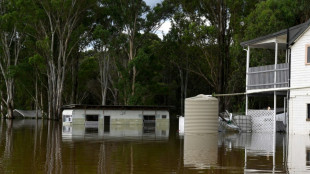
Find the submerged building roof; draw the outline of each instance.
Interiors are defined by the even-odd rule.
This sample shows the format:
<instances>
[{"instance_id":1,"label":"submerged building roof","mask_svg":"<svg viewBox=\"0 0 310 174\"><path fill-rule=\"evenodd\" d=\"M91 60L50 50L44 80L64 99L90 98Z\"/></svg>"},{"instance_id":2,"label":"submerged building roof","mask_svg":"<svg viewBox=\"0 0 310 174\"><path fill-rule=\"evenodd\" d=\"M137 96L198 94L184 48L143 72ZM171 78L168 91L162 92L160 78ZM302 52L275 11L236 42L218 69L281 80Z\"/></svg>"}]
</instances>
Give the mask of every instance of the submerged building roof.
<instances>
[{"instance_id":1,"label":"submerged building roof","mask_svg":"<svg viewBox=\"0 0 310 174\"><path fill-rule=\"evenodd\" d=\"M92 109L97 110L101 109L108 110L168 110L172 107L166 106L134 106L116 105L86 105L72 104L70 105L65 105L61 108L64 110L65 109Z\"/></svg>"},{"instance_id":2,"label":"submerged building roof","mask_svg":"<svg viewBox=\"0 0 310 174\"><path fill-rule=\"evenodd\" d=\"M242 46L249 46L256 43L260 42L277 37L282 36L286 36L286 40L288 34L288 43L289 45L293 45L296 40L302 35L309 26L310 24L310 19L304 23L291 27L290 28L281 30L277 32L260 37L250 40L242 42L241 45Z\"/></svg>"},{"instance_id":3,"label":"submerged building roof","mask_svg":"<svg viewBox=\"0 0 310 174\"><path fill-rule=\"evenodd\" d=\"M14 109L13 112L13 116L16 117L32 118L36 118L36 110L24 110ZM41 110L38 110L38 117L41 118L42 116Z\"/></svg>"}]
</instances>

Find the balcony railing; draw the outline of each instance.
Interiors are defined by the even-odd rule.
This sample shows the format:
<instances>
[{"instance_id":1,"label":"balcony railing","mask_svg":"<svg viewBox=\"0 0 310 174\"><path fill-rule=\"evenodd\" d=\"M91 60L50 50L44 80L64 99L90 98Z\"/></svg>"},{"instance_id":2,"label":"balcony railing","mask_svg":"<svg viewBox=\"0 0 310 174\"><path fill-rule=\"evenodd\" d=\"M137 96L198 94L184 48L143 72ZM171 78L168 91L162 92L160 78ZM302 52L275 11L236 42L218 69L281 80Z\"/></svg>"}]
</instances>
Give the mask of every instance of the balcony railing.
<instances>
[{"instance_id":1,"label":"balcony railing","mask_svg":"<svg viewBox=\"0 0 310 174\"><path fill-rule=\"evenodd\" d=\"M249 68L248 77L248 81L247 90L259 89L278 88L288 87L289 69L289 65L288 63L284 63L282 64L277 64L276 66L276 70L274 67L275 65L260 66L256 67L251 67ZM274 80L275 71L276 71L276 83Z\"/></svg>"}]
</instances>

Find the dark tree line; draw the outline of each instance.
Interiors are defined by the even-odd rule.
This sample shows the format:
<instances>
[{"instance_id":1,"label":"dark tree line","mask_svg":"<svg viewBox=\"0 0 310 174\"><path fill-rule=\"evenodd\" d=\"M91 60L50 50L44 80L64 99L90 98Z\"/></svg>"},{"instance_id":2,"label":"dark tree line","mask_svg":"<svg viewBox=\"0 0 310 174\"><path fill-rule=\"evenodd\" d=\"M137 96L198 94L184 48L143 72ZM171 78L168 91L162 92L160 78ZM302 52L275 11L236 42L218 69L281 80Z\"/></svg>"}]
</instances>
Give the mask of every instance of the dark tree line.
<instances>
[{"instance_id":1,"label":"dark tree line","mask_svg":"<svg viewBox=\"0 0 310 174\"><path fill-rule=\"evenodd\" d=\"M183 114L184 98L198 94L226 93L245 92L245 53L240 45L240 42L283 29L306 21L310 16L310 5L308 1L302 0L263 0L203 0L165 0L153 7L148 6L143 0L1 0L0 4L0 115L12 118L13 108L41 110L49 119L59 119L62 104L139 105L163 105L174 106L175 114ZM226 98L220 98L221 111L225 108L236 112L244 110L244 96ZM262 59L273 53L267 51L263 53L258 52L254 55L252 65L268 64L269 59ZM160 39L156 33L164 21L170 21L171 25L170 31Z\"/></svg>"}]
</instances>

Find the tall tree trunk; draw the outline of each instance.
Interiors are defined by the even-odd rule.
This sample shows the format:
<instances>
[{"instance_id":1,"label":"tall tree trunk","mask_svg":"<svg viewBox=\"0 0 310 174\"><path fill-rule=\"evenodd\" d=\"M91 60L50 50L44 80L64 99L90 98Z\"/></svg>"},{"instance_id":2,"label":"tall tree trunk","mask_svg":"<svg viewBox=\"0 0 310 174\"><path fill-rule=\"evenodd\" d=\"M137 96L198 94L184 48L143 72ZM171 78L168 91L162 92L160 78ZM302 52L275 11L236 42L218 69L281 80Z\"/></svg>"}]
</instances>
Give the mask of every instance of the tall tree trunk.
<instances>
[{"instance_id":1,"label":"tall tree trunk","mask_svg":"<svg viewBox=\"0 0 310 174\"><path fill-rule=\"evenodd\" d=\"M111 73L108 74L108 79L110 86L110 88L108 88L113 97L113 105L118 105L118 89L116 88L115 87L114 81L115 82L112 78ZM112 60L113 62L111 64L111 68L116 68L115 59L116 58L112 58L111 62ZM119 73L115 73L117 74L119 75ZM119 78L119 76L117 77Z\"/></svg>"},{"instance_id":2,"label":"tall tree trunk","mask_svg":"<svg viewBox=\"0 0 310 174\"><path fill-rule=\"evenodd\" d=\"M186 71L185 74L184 89L184 102L187 97L187 93L188 81L188 76L189 72L188 71L188 66L187 69L184 71ZM185 107L184 109L185 105L183 108L183 115L181 116L184 116Z\"/></svg>"},{"instance_id":3,"label":"tall tree trunk","mask_svg":"<svg viewBox=\"0 0 310 174\"><path fill-rule=\"evenodd\" d=\"M38 9L42 9L42 11L45 15L46 18L40 20L37 24L37 36L39 40L45 41L49 49L43 48L41 51L46 59L47 67L48 89L48 119L59 119L61 114L62 100L62 96L64 87L64 83L68 59L77 46L80 39L72 40L72 34L75 29L81 24L82 13L85 12L89 5L88 1L83 0L60 1L56 8L54 2L46 0L41 0L33 5L38 5Z\"/></svg>"},{"instance_id":4,"label":"tall tree trunk","mask_svg":"<svg viewBox=\"0 0 310 174\"><path fill-rule=\"evenodd\" d=\"M1 42L2 50L4 53L4 55L0 57L0 71L3 78L6 89L6 98L7 98L5 103L7 107L8 116L6 116L10 119L14 118L13 117L14 101L14 77L10 76L10 74L12 66L17 66L18 61L19 59L19 55L22 48L23 36L22 32L17 34L16 27L14 26L11 32L4 32L0 33L1 35ZM11 51L14 50L13 52Z\"/></svg>"},{"instance_id":5,"label":"tall tree trunk","mask_svg":"<svg viewBox=\"0 0 310 174\"><path fill-rule=\"evenodd\" d=\"M7 103L7 118L9 119L13 119L13 112L14 108L13 110L14 107L12 101L13 100L8 100Z\"/></svg>"},{"instance_id":6,"label":"tall tree trunk","mask_svg":"<svg viewBox=\"0 0 310 174\"><path fill-rule=\"evenodd\" d=\"M134 44L135 34L134 32L136 32L135 29L134 29L135 30L130 33L129 50L129 61L133 61L133 60L135 57L136 56L135 53L136 52ZM131 91L131 95L134 96L135 94L135 89L136 73L136 68L134 65L132 68L132 78ZM136 25L136 22L133 24ZM133 27L135 28L135 26Z\"/></svg>"},{"instance_id":7,"label":"tall tree trunk","mask_svg":"<svg viewBox=\"0 0 310 174\"><path fill-rule=\"evenodd\" d=\"M180 95L181 111L181 115L184 115L184 83L183 72L180 67L178 67L179 71L180 81L181 90Z\"/></svg>"},{"instance_id":8,"label":"tall tree trunk","mask_svg":"<svg viewBox=\"0 0 310 174\"><path fill-rule=\"evenodd\" d=\"M44 116L43 118L44 115L44 106L43 93L42 87L41 85L40 96L40 106L42 118L43 120Z\"/></svg>"},{"instance_id":9,"label":"tall tree trunk","mask_svg":"<svg viewBox=\"0 0 310 174\"><path fill-rule=\"evenodd\" d=\"M80 54L79 53L76 59L73 59L72 72L72 85L71 100L71 104L73 104L77 103L77 97L78 81L78 76L79 62L79 58Z\"/></svg>"},{"instance_id":10,"label":"tall tree trunk","mask_svg":"<svg viewBox=\"0 0 310 174\"><path fill-rule=\"evenodd\" d=\"M188 78L188 70L182 70L181 67L178 67L179 69L180 82L181 90L180 95L181 111L181 115L184 116L185 100L187 96L187 92Z\"/></svg>"},{"instance_id":11,"label":"tall tree trunk","mask_svg":"<svg viewBox=\"0 0 310 174\"><path fill-rule=\"evenodd\" d=\"M3 96L3 92L0 88L0 98L1 96L0 101L0 116L3 120L4 118L4 109L3 104L4 106L3 99L4 101Z\"/></svg>"},{"instance_id":12,"label":"tall tree trunk","mask_svg":"<svg viewBox=\"0 0 310 174\"><path fill-rule=\"evenodd\" d=\"M39 108L38 95L38 78L36 74L35 87L35 102L36 116L36 121L38 118L38 114L39 110L38 112Z\"/></svg>"},{"instance_id":13,"label":"tall tree trunk","mask_svg":"<svg viewBox=\"0 0 310 174\"><path fill-rule=\"evenodd\" d=\"M9 79L7 85L7 102L6 100L7 108L7 118L9 119L13 119L14 102L13 99L13 88L14 90L13 80L11 79Z\"/></svg>"},{"instance_id":14,"label":"tall tree trunk","mask_svg":"<svg viewBox=\"0 0 310 174\"><path fill-rule=\"evenodd\" d=\"M99 52L98 60L99 64L100 76L101 94L101 103L102 105L106 105L106 98L108 86L109 76L110 59L109 55L105 55L104 50L101 50L100 54ZM110 53L105 53L108 54Z\"/></svg>"}]
</instances>

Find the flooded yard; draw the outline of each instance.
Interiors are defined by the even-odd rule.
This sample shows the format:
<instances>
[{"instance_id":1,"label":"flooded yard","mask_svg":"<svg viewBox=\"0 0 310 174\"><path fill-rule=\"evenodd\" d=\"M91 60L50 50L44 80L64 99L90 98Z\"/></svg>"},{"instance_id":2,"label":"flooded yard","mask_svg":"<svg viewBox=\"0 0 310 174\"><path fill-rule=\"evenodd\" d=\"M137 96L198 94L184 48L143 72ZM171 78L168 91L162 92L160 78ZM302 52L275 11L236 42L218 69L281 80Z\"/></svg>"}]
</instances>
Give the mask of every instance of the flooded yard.
<instances>
[{"instance_id":1,"label":"flooded yard","mask_svg":"<svg viewBox=\"0 0 310 174\"><path fill-rule=\"evenodd\" d=\"M166 129L150 128L139 126L112 125L104 128L73 126L63 126L57 122L26 120L1 120L0 125L0 173L124 173L241 173L310 173L310 135L297 135L277 134L275 139L273 134L253 133L229 134L194 134L178 135L177 126L173 124Z\"/></svg>"}]
</instances>

